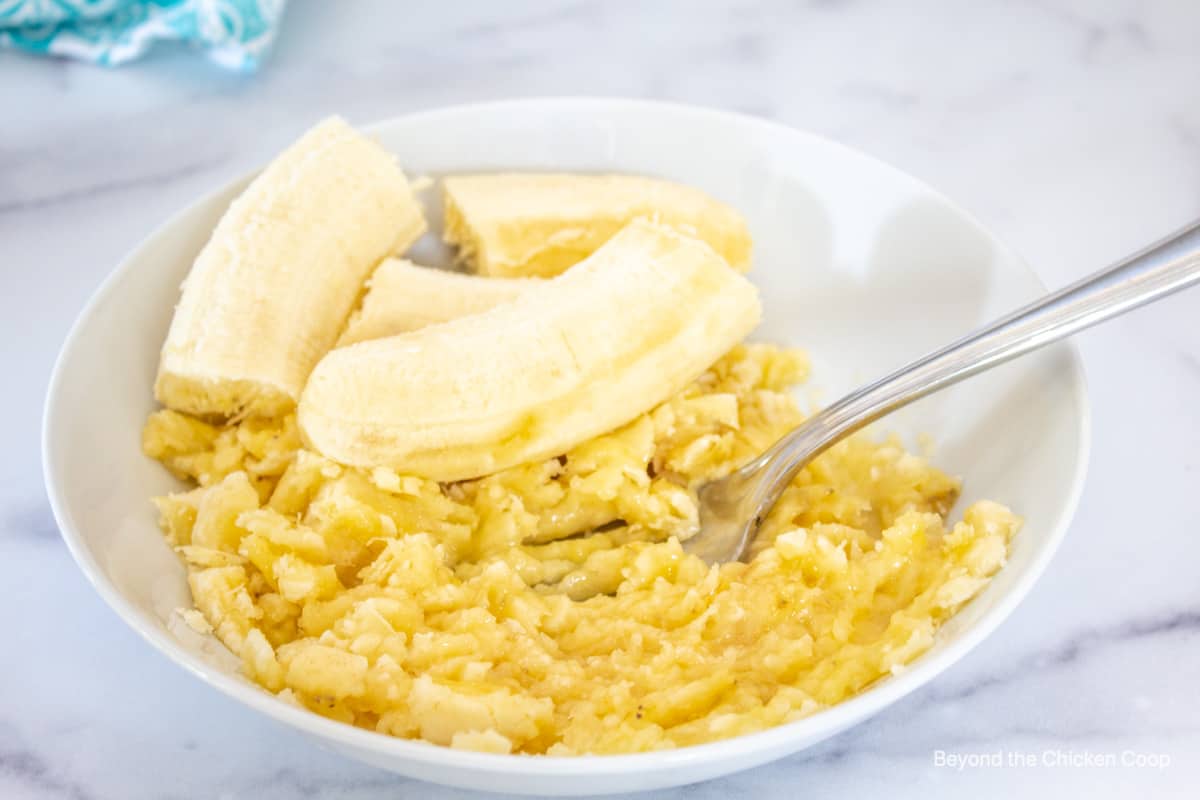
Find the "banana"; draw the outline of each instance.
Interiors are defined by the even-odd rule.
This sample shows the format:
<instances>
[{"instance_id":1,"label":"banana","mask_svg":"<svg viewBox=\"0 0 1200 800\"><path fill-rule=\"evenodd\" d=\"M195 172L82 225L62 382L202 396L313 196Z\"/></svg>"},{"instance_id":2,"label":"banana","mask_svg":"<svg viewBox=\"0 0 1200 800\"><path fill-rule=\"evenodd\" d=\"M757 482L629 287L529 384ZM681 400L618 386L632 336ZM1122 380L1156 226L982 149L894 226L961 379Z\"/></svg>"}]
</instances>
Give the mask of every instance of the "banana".
<instances>
[{"instance_id":1,"label":"banana","mask_svg":"<svg viewBox=\"0 0 1200 800\"><path fill-rule=\"evenodd\" d=\"M758 291L706 244L657 223L634 221L574 269L560 277L528 287L514 299L485 312L414 331L333 350L314 369L298 405L298 421L306 444L327 457L357 467L384 467L443 481L470 479L520 463L555 456L592 437L619 427L677 392L744 337L760 320Z\"/></svg>"},{"instance_id":2,"label":"banana","mask_svg":"<svg viewBox=\"0 0 1200 800\"><path fill-rule=\"evenodd\" d=\"M455 175L444 179L444 240L459 247L459 256L479 274L498 277L555 276L588 256L632 219L644 216L706 241L736 269L743 272L750 267L751 240L744 220L735 210L695 188L647 177L610 175L540 174Z\"/></svg>"},{"instance_id":3,"label":"banana","mask_svg":"<svg viewBox=\"0 0 1200 800\"><path fill-rule=\"evenodd\" d=\"M381 258L406 248L425 231L425 221L406 178L390 154L334 116L318 124L272 162L228 208L190 270L162 351L154 393L163 406L204 416L279 415L293 407L313 366L332 347L369 273Z\"/></svg>"},{"instance_id":4,"label":"banana","mask_svg":"<svg viewBox=\"0 0 1200 800\"><path fill-rule=\"evenodd\" d=\"M341 347L358 342L415 330L430 325L482 312L515 298L525 289L540 282L535 279L484 278L416 265L406 260L388 258L378 266L368 282L369 288L360 308L353 313L336 346Z\"/></svg>"}]
</instances>

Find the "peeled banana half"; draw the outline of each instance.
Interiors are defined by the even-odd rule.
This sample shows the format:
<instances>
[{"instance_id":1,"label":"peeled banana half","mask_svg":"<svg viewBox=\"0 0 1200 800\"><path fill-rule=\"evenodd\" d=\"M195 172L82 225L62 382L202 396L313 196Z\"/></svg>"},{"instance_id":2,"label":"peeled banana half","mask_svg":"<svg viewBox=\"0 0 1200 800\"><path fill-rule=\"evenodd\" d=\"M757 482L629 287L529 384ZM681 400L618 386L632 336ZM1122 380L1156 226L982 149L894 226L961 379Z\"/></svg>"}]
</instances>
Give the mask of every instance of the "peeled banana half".
<instances>
[{"instance_id":1,"label":"peeled banana half","mask_svg":"<svg viewBox=\"0 0 1200 800\"><path fill-rule=\"evenodd\" d=\"M280 415L294 406L313 366L335 343L368 275L382 258L405 249L425 231L425 221L409 184L392 155L336 117L319 123L277 158L232 203L197 258L187 278L162 353L154 391L159 401L170 408L202 416Z\"/></svg>"},{"instance_id":2,"label":"peeled banana half","mask_svg":"<svg viewBox=\"0 0 1200 800\"><path fill-rule=\"evenodd\" d=\"M693 187L641 176L522 173L454 176L444 179L444 239L459 248L459 256L480 275L504 277L555 276L587 257L632 220L645 217L707 242L735 269L745 272L750 266L751 240L745 221L737 211Z\"/></svg>"},{"instance_id":3,"label":"peeled banana half","mask_svg":"<svg viewBox=\"0 0 1200 800\"><path fill-rule=\"evenodd\" d=\"M353 313L337 344L341 347L358 342L416 330L426 326L482 312L514 299L524 290L539 283L536 279L483 278L416 265L403 259L386 259L375 271L369 281L369 288L359 309Z\"/></svg>"},{"instance_id":4,"label":"peeled banana half","mask_svg":"<svg viewBox=\"0 0 1200 800\"><path fill-rule=\"evenodd\" d=\"M384 466L442 481L472 479L520 463L556 455L591 437L621 426L678 391L755 328L761 314L757 290L706 243L664 225L638 219L620 231L584 261L558 278L525 287L516 297L485 312L385 338L361 342L329 352L314 369L299 401L298 422L308 446L339 462L362 467Z\"/></svg>"}]
</instances>

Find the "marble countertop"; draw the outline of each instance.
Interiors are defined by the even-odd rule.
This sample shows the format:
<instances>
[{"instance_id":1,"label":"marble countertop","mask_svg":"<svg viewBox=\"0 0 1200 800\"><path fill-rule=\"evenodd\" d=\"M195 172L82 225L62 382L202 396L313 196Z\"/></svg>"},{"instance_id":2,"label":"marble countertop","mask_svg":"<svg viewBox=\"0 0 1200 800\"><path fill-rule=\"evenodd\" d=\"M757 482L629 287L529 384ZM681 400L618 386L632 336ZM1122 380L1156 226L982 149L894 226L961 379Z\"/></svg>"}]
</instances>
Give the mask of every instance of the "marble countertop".
<instances>
[{"instance_id":1,"label":"marble countertop","mask_svg":"<svg viewBox=\"0 0 1200 800\"><path fill-rule=\"evenodd\" d=\"M104 275L149 230L196 195L261 161L317 117L336 110L359 122L439 105L510 96L592 94L662 98L746 111L815 131L892 162L960 200L1055 286L1098 267L1200 215L1200 6L1187 0L994 0L987 2L504 3L428 4L356 3L353 7L293 0L273 61L254 79L224 73L191 54L168 51L122 71L0 54L0 306L4 426L0 481L0 797L50 799L475 797L402 779L334 756L211 690L152 651L107 609L71 562L47 506L38 465L41 404L53 358L73 317ZM1092 395L1095 437L1088 485L1068 539L1039 585L995 635L934 683L866 723L810 751L750 772L652 798L876 796L1121 796L1194 797L1200 778L1200 508L1195 501L1200 472L1200 296L1193 291L1084 334L1080 339ZM939 766L938 753L1034 753L1033 766ZM1158 766L1095 767L1094 756L1129 753L1159 757Z\"/></svg>"}]
</instances>

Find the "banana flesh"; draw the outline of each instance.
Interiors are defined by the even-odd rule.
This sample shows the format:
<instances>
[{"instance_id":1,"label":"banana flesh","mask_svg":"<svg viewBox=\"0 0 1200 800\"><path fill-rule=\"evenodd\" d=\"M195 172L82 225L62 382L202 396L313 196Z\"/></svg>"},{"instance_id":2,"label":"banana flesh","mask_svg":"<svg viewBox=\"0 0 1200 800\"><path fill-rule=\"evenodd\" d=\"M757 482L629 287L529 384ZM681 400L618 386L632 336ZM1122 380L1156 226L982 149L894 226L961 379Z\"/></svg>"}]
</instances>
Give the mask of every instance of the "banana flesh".
<instances>
[{"instance_id":1,"label":"banana flesh","mask_svg":"<svg viewBox=\"0 0 1200 800\"><path fill-rule=\"evenodd\" d=\"M400 259L387 259L378 266L369 281L369 288L360 308L353 313L337 343L338 347L415 330L431 325L483 312L516 298L523 290L539 282L534 279L485 278L416 265L409 261Z\"/></svg>"},{"instance_id":2,"label":"banana flesh","mask_svg":"<svg viewBox=\"0 0 1200 800\"><path fill-rule=\"evenodd\" d=\"M371 269L386 256L405 249L425 231L425 221L406 178L391 155L336 116L319 123L271 163L228 208L188 274L162 353L154 393L166 407L201 416L280 415L293 407L313 366L335 343Z\"/></svg>"},{"instance_id":3,"label":"banana flesh","mask_svg":"<svg viewBox=\"0 0 1200 800\"><path fill-rule=\"evenodd\" d=\"M737 211L692 187L640 176L524 173L452 176L444 179L444 239L459 248L459 256L481 275L503 277L554 276L587 257L634 218L646 217L708 242L734 268L744 273L750 266L751 240L745 221Z\"/></svg>"},{"instance_id":4,"label":"banana flesh","mask_svg":"<svg viewBox=\"0 0 1200 800\"><path fill-rule=\"evenodd\" d=\"M357 467L386 467L442 481L472 479L520 463L555 456L588 439L622 425L676 393L756 327L761 311L756 289L707 244L659 224L638 220L630 224L583 262L559 278L531 286L514 299L485 312L415 331L333 350L314 369L299 403L298 421L307 444L329 458Z\"/></svg>"}]
</instances>

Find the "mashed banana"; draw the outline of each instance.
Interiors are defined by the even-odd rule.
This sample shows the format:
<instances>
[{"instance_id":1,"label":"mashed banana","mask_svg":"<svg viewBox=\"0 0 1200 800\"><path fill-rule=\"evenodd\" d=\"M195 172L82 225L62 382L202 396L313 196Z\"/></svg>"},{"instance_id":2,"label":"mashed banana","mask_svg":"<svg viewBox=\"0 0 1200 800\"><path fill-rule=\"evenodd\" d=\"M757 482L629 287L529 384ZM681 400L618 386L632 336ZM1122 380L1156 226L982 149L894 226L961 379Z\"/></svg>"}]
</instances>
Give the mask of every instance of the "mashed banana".
<instances>
[{"instance_id":1,"label":"mashed banana","mask_svg":"<svg viewBox=\"0 0 1200 800\"><path fill-rule=\"evenodd\" d=\"M722 475L760 452L802 418L788 390L808 372L802 354L765 345L738 346L679 395L613 433L591 440L557 459L515 467L482 479L445 485L384 470L346 469L302 448L293 417L216 426L170 410L152 414L144 431L144 451L199 488L156 499L164 532L186 561L195 606L253 679L269 691L325 716L388 734L474 750L561 755L642 751L696 744L778 725L840 702L911 661L931 645L936 630L1002 566L1019 518L993 502L976 503L952 526L945 520L960 484L893 442L847 439L803 470L764 523L751 561L712 568L683 553L678 542L695 532L697 510L691 486Z\"/></svg>"}]
</instances>

